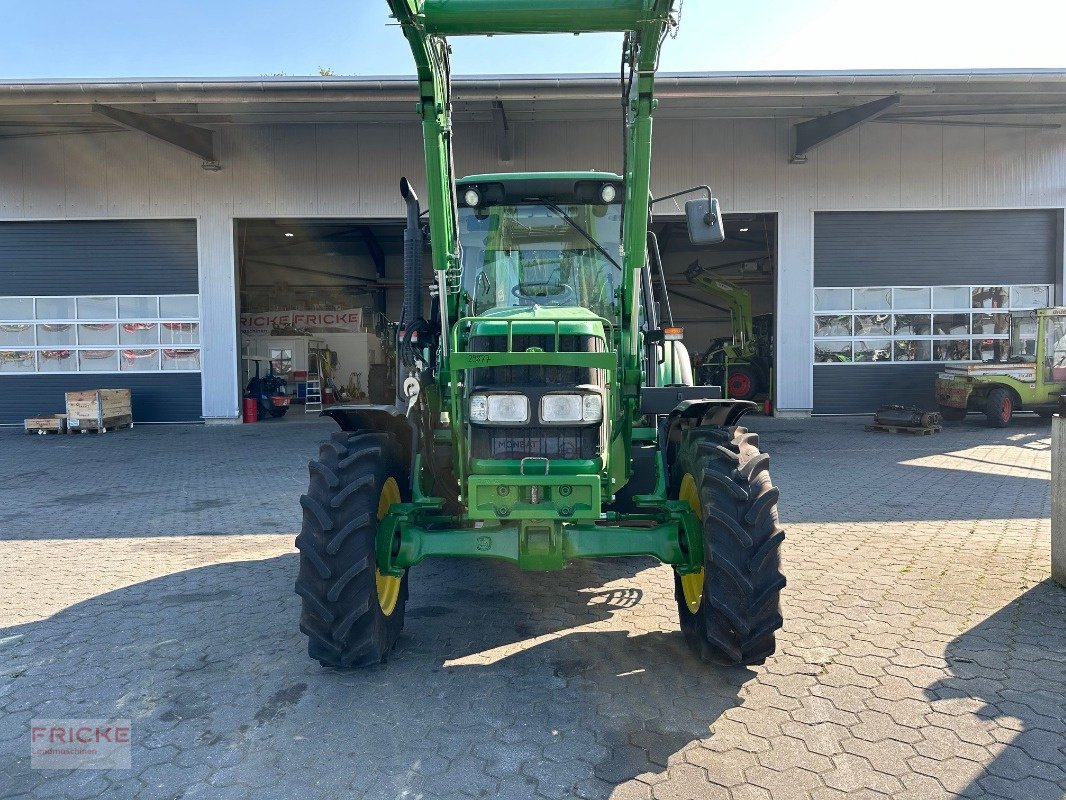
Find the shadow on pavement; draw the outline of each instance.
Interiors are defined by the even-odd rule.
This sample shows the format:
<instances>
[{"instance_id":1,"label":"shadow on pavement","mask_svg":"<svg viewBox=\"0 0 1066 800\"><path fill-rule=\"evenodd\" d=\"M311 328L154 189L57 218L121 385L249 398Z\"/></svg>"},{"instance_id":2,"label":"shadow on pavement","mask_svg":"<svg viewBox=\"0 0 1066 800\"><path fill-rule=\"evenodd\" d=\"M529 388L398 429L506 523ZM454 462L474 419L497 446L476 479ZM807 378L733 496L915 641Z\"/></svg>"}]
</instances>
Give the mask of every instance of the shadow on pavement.
<instances>
[{"instance_id":1,"label":"shadow on pavement","mask_svg":"<svg viewBox=\"0 0 1066 800\"><path fill-rule=\"evenodd\" d=\"M298 602L292 590L297 557L289 555L258 561L228 563L180 572L98 596L38 622L0 630L0 658L4 669L0 705L8 733L0 734L0 797L35 790L84 795L100 785L124 795L141 786L145 796L215 797L224 786L258 797L405 796L447 797L461 791L487 797L572 797L607 798L616 785L642 773L663 771L670 756L708 734L719 714L739 704L738 693L753 672L706 666L692 658L675 626L670 572L641 559L588 562L558 573L528 574L495 562L455 560L424 565L413 572L406 630L388 664L354 673L325 670L307 658L305 638L297 630ZM134 765L131 773L30 771L27 736L32 717L129 717L133 721ZM633 630L625 612L644 607L632 620L659 630ZM647 602L663 609L662 617L648 615Z\"/></svg>"},{"instance_id":2,"label":"shadow on pavement","mask_svg":"<svg viewBox=\"0 0 1066 800\"><path fill-rule=\"evenodd\" d=\"M945 654L952 674L925 688L933 710L957 715L949 725L959 740L956 755L962 758L972 757L979 747L986 752L982 772L957 796L970 798L991 796L1021 800L1061 800L1066 791L1066 590L1047 579L949 643ZM1003 748L989 730L991 721L996 721ZM1004 729L1014 732L1002 737ZM989 761L987 751L996 755Z\"/></svg>"}]
</instances>

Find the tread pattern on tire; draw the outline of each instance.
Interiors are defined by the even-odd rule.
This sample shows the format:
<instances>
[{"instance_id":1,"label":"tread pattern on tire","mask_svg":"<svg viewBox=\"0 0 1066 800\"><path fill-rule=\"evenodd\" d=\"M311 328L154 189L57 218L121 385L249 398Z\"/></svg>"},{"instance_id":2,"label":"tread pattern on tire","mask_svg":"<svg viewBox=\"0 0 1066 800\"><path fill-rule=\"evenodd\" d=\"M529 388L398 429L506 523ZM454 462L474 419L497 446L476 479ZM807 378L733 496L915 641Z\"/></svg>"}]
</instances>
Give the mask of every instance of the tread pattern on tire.
<instances>
[{"instance_id":1,"label":"tread pattern on tire","mask_svg":"<svg viewBox=\"0 0 1066 800\"><path fill-rule=\"evenodd\" d=\"M943 405L938 405L938 410L943 420L951 422L959 422L965 420L967 414L967 410Z\"/></svg>"},{"instance_id":2,"label":"tread pattern on tire","mask_svg":"<svg viewBox=\"0 0 1066 800\"><path fill-rule=\"evenodd\" d=\"M997 387L989 390L985 403L985 413L987 422L990 427L995 427L1000 428L1007 427L1010 423L1010 419L1005 421L1002 419L1001 404L1005 398L1009 398L1012 405L1012 411L1017 409L1017 404L1013 395L1009 389L1002 387Z\"/></svg>"},{"instance_id":3,"label":"tread pattern on tire","mask_svg":"<svg viewBox=\"0 0 1066 800\"><path fill-rule=\"evenodd\" d=\"M705 427L688 432L673 470L674 498L684 475L689 472L696 481L703 518L705 561L704 595L699 609L693 614L686 604L680 581L675 572L675 589L682 630L690 645L703 660L726 665L755 665L763 663L776 649L775 633L782 625L779 594L786 583L780 569L780 546L786 536L778 524L777 503L779 492L770 481L768 456L759 451L759 436L742 427L726 428Z\"/></svg>"},{"instance_id":4,"label":"tread pattern on tire","mask_svg":"<svg viewBox=\"0 0 1066 800\"><path fill-rule=\"evenodd\" d=\"M399 598L391 616L382 613L377 599L375 538L377 529L377 506L382 485L390 476L396 479L403 496L407 492L397 443L389 434L337 432L320 447L319 458L309 463L309 491L299 499L303 512L302 530L295 540L301 556L295 590L302 599L300 630L308 636L308 654L327 667L352 668L380 663L387 657L403 627L408 575L402 577Z\"/></svg>"}]
</instances>

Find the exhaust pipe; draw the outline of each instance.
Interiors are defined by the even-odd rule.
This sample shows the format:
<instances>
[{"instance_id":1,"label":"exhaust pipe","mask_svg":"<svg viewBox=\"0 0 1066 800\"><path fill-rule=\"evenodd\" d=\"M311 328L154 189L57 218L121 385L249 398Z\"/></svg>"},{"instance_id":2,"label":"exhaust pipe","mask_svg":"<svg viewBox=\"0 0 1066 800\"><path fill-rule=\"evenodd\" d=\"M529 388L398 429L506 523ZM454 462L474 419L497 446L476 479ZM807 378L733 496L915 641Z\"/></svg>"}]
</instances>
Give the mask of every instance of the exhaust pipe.
<instances>
[{"instance_id":1,"label":"exhaust pipe","mask_svg":"<svg viewBox=\"0 0 1066 800\"><path fill-rule=\"evenodd\" d=\"M403 307L401 317L402 324L408 328L414 325L422 315L421 282L422 278L424 239L421 228L419 198L407 178L403 177L400 182L400 193L406 205L406 225L404 233L404 272Z\"/></svg>"}]
</instances>

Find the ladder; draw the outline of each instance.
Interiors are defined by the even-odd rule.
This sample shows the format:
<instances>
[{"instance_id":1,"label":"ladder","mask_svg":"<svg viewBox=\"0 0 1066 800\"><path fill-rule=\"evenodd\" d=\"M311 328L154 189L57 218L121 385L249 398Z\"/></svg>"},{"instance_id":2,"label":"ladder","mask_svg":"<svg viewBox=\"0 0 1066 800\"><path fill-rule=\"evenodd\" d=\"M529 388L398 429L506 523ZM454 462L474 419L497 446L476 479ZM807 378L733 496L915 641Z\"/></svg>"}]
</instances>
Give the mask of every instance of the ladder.
<instances>
[{"instance_id":1,"label":"ladder","mask_svg":"<svg viewBox=\"0 0 1066 800\"><path fill-rule=\"evenodd\" d=\"M316 412L321 411L322 407L321 381L319 376L309 374L306 383L305 402L304 409L305 413Z\"/></svg>"}]
</instances>

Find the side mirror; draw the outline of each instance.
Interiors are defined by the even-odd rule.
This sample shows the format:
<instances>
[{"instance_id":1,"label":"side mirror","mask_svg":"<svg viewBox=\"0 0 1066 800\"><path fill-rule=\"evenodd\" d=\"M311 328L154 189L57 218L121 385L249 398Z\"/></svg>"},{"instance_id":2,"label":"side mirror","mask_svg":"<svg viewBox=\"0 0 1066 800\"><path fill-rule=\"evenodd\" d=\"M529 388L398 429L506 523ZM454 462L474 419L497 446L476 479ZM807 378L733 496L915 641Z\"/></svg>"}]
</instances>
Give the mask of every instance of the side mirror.
<instances>
[{"instance_id":1,"label":"side mirror","mask_svg":"<svg viewBox=\"0 0 1066 800\"><path fill-rule=\"evenodd\" d=\"M706 245L719 243L725 240L724 226L721 215L719 202L717 198L688 200L685 204L685 211L689 238L691 243L697 245Z\"/></svg>"}]
</instances>

